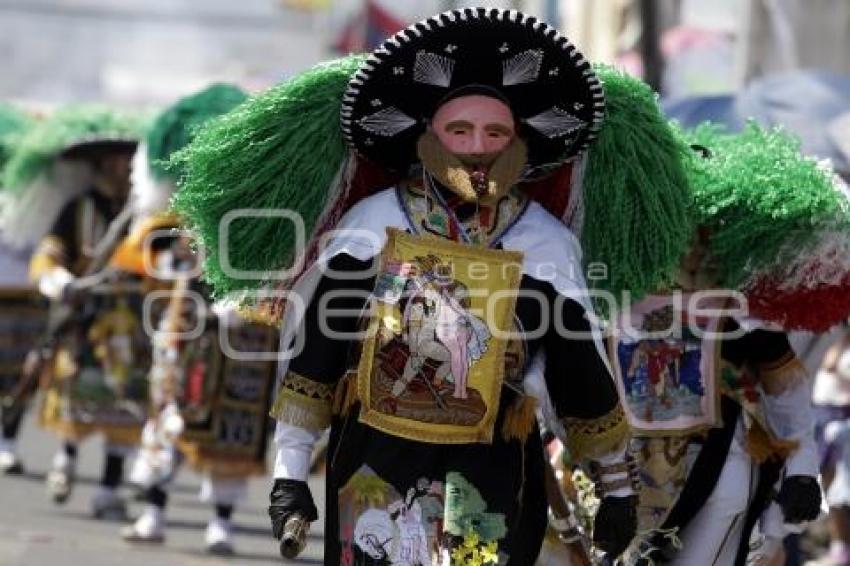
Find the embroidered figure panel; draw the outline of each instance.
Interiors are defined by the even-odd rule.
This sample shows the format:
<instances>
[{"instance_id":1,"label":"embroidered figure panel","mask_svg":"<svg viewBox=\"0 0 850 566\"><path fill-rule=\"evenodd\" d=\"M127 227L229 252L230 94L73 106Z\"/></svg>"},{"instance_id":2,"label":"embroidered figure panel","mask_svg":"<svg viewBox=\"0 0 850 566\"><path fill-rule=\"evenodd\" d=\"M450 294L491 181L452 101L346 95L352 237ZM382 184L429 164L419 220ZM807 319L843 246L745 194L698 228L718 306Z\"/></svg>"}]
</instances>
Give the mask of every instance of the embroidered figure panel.
<instances>
[{"instance_id":1,"label":"embroidered figure panel","mask_svg":"<svg viewBox=\"0 0 850 566\"><path fill-rule=\"evenodd\" d=\"M450 443L491 442L505 371L505 356L521 274L522 254L459 244L431 237L412 236L395 229L388 229L388 240L381 257L381 264L372 301L372 316L358 370L358 393L362 404L360 421L390 434L424 442Z\"/></svg>"}]
</instances>

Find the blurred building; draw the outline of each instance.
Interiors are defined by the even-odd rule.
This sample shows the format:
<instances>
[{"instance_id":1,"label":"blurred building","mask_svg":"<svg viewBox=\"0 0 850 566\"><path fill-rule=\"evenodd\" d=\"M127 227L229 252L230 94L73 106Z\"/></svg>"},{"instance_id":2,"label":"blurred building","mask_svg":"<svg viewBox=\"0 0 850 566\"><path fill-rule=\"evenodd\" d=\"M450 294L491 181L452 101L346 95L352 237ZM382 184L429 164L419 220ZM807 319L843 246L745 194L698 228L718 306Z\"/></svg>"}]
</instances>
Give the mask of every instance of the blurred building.
<instances>
[{"instance_id":1,"label":"blurred building","mask_svg":"<svg viewBox=\"0 0 850 566\"><path fill-rule=\"evenodd\" d=\"M0 58L3 62L3 71L0 75L0 98L50 104L71 101L104 101L132 104L164 103L214 80L236 81L249 88L266 86L315 63L328 55L329 13L304 11L274 0L0 0Z\"/></svg>"},{"instance_id":2,"label":"blurred building","mask_svg":"<svg viewBox=\"0 0 850 566\"><path fill-rule=\"evenodd\" d=\"M481 4L462 0L24 0L0 0L0 60L4 61L0 81L0 100L13 100L50 106L71 101L98 101L134 105L164 104L187 92L217 80L236 82L247 88L263 88L338 53L368 49L411 22L446 9ZM543 16L555 14L556 0L488 0L487 6L526 9Z\"/></svg>"},{"instance_id":3,"label":"blurred building","mask_svg":"<svg viewBox=\"0 0 850 566\"><path fill-rule=\"evenodd\" d=\"M814 69L846 75L850 74L850 3L846 0L747 0L743 21L749 32L744 45L741 71L744 82L754 77L800 69Z\"/></svg>"},{"instance_id":4,"label":"blurred building","mask_svg":"<svg viewBox=\"0 0 850 566\"><path fill-rule=\"evenodd\" d=\"M772 72L794 69L823 69L840 73L850 72L850 2L843 0L651 0L340 0L0 0L0 56L4 67L0 79L0 98L47 104L91 100L140 105L164 103L217 79L236 82L249 89L265 87L336 54L371 49L386 37L417 19L448 9L479 5L518 9L537 16L561 29L591 60L612 63L649 80L669 97L728 93L739 89L752 79Z\"/></svg>"}]
</instances>

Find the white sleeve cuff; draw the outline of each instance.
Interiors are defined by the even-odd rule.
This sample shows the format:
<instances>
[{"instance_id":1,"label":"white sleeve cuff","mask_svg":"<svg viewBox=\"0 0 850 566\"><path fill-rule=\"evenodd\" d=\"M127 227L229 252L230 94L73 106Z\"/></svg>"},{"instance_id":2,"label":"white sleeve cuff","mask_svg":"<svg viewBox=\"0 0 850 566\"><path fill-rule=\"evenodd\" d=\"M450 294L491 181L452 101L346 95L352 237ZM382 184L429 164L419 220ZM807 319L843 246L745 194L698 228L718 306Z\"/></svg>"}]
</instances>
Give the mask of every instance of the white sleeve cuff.
<instances>
[{"instance_id":1,"label":"white sleeve cuff","mask_svg":"<svg viewBox=\"0 0 850 566\"><path fill-rule=\"evenodd\" d=\"M274 479L289 479L306 481L308 477L313 447L320 436L320 433L278 421L276 425L274 440L277 449L274 470Z\"/></svg>"},{"instance_id":2,"label":"white sleeve cuff","mask_svg":"<svg viewBox=\"0 0 850 566\"><path fill-rule=\"evenodd\" d=\"M597 462L604 466L609 466L627 461L627 447L621 449L604 455L598 458ZM605 496L624 497L635 495L635 492L630 483L629 485L607 492ZM602 475L601 479L606 482L612 482L624 479L629 478L629 472L618 472L613 474L606 474Z\"/></svg>"},{"instance_id":3,"label":"white sleeve cuff","mask_svg":"<svg viewBox=\"0 0 850 566\"><path fill-rule=\"evenodd\" d=\"M785 475L803 475L817 477L819 472L818 467L819 461L816 444L814 438L814 417L811 399L811 383L807 380L777 395L766 395L762 396L768 422L773 430L781 439L799 441L799 447L791 455L786 462Z\"/></svg>"},{"instance_id":4,"label":"white sleeve cuff","mask_svg":"<svg viewBox=\"0 0 850 566\"><path fill-rule=\"evenodd\" d=\"M68 270L63 267L57 266L42 275L39 279L38 284L38 288L41 294L50 299L57 300L60 298L65 288L75 278Z\"/></svg>"},{"instance_id":5,"label":"white sleeve cuff","mask_svg":"<svg viewBox=\"0 0 850 566\"><path fill-rule=\"evenodd\" d=\"M798 448L789 458L786 464L786 476L801 475L813 477L817 478L819 474L819 458L816 444L813 435L805 435L799 439L800 444Z\"/></svg>"}]
</instances>

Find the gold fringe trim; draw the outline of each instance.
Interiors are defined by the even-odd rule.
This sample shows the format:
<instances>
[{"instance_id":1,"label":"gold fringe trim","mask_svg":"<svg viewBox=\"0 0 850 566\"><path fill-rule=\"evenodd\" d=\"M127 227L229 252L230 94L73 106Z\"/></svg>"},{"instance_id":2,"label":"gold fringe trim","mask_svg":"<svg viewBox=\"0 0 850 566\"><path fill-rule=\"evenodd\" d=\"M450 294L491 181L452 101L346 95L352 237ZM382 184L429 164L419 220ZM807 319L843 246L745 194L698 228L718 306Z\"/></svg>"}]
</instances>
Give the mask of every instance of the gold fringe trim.
<instances>
[{"instance_id":1,"label":"gold fringe trim","mask_svg":"<svg viewBox=\"0 0 850 566\"><path fill-rule=\"evenodd\" d=\"M809 375L805 367L793 353L790 352L775 363L761 365L759 369L760 381L765 393L771 396L777 396L805 382L809 379Z\"/></svg>"},{"instance_id":2,"label":"gold fringe trim","mask_svg":"<svg viewBox=\"0 0 850 566\"><path fill-rule=\"evenodd\" d=\"M213 476L227 478L243 478L251 476L263 476L267 473L264 459L256 459L252 455L244 454L224 453L217 451L211 446L205 446L193 441L180 439L177 443L180 450L184 455L189 466L196 471L202 473L208 473Z\"/></svg>"},{"instance_id":3,"label":"gold fringe trim","mask_svg":"<svg viewBox=\"0 0 850 566\"><path fill-rule=\"evenodd\" d=\"M112 426L89 424L46 418L42 415L39 421L40 426L62 438L72 441L81 441L94 434L102 433L109 444L129 446L137 446L141 440L141 426Z\"/></svg>"},{"instance_id":4,"label":"gold fringe trim","mask_svg":"<svg viewBox=\"0 0 850 566\"><path fill-rule=\"evenodd\" d=\"M777 438L770 434L757 422L753 421L747 432L745 443L746 450L756 463L761 464L769 460L786 460L799 446L799 441L787 440Z\"/></svg>"},{"instance_id":5,"label":"gold fringe trim","mask_svg":"<svg viewBox=\"0 0 850 566\"><path fill-rule=\"evenodd\" d=\"M618 405L605 415L591 419L585 419L569 417L562 419L567 437L568 449L572 458L578 460L590 458L595 459L624 447L631 433L630 429L621 405Z\"/></svg>"},{"instance_id":6,"label":"gold fringe trim","mask_svg":"<svg viewBox=\"0 0 850 566\"><path fill-rule=\"evenodd\" d=\"M248 322L251 322L274 328L280 328L282 324L282 317L279 313L275 313L270 305L264 303L259 304L243 305L238 307L237 312L240 318Z\"/></svg>"},{"instance_id":7,"label":"gold fringe trim","mask_svg":"<svg viewBox=\"0 0 850 566\"><path fill-rule=\"evenodd\" d=\"M502 436L505 441L509 441L513 439L524 441L532 431L536 416L537 399L528 395L523 395L518 398L506 409L502 425Z\"/></svg>"},{"instance_id":8,"label":"gold fringe trim","mask_svg":"<svg viewBox=\"0 0 850 566\"><path fill-rule=\"evenodd\" d=\"M285 374L282 380L281 389L288 389L298 394L314 399L324 401L331 403L334 395L333 386L302 375L295 372L290 371Z\"/></svg>"},{"instance_id":9,"label":"gold fringe trim","mask_svg":"<svg viewBox=\"0 0 850 566\"><path fill-rule=\"evenodd\" d=\"M352 407L358 400L357 383L356 384L357 371L348 371L337 385L334 396L332 411L334 415L343 417L348 415Z\"/></svg>"},{"instance_id":10,"label":"gold fringe trim","mask_svg":"<svg viewBox=\"0 0 850 566\"><path fill-rule=\"evenodd\" d=\"M38 413L38 425L64 439L75 441L81 441L94 434L102 433L108 442L119 445L134 446L140 443L143 423L122 425L111 425L99 423L85 423L67 419L63 414L63 398L56 389L49 389L44 393Z\"/></svg>"},{"instance_id":11,"label":"gold fringe trim","mask_svg":"<svg viewBox=\"0 0 850 566\"><path fill-rule=\"evenodd\" d=\"M327 400L309 397L282 386L269 413L271 417L288 424L315 431L321 431L330 426L332 403Z\"/></svg>"}]
</instances>

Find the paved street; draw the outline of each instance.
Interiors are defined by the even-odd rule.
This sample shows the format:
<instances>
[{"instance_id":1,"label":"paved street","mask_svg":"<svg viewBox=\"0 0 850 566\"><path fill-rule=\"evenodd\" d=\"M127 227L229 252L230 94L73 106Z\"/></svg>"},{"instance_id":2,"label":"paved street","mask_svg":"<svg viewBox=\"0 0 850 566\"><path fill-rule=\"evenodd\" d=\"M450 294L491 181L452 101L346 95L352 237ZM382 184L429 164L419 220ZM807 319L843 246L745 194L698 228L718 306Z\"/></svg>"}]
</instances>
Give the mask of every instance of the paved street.
<instances>
[{"instance_id":1,"label":"paved street","mask_svg":"<svg viewBox=\"0 0 850 566\"><path fill-rule=\"evenodd\" d=\"M96 521L90 518L89 504L100 470L102 454L101 440L93 438L82 445L80 452L79 481L70 501L60 508L48 500L44 487L44 477L57 444L56 438L42 432L31 420L25 423L20 443L26 469L25 476L0 477L0 566L53 566L60 565L109 566L214 566L228 564L262 565L283 563L270 536L266 511L269 483L264 477L251 482L248 498L235 514L237 556L231 559L214 558L204 554L203 533L212 509L196 499L201 478L192 472L182 471L172 492L168 513L169 527L165 545L137 547L123 543L118 534L122 524ZM297 564L321 564L321 525L314 525L308 547ZM315 479L310 483L319 506L323 488L321 479ZM142 511L142 503L133 502L130 509L133 517Z\"/></svg>"}]
</instances>

